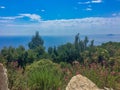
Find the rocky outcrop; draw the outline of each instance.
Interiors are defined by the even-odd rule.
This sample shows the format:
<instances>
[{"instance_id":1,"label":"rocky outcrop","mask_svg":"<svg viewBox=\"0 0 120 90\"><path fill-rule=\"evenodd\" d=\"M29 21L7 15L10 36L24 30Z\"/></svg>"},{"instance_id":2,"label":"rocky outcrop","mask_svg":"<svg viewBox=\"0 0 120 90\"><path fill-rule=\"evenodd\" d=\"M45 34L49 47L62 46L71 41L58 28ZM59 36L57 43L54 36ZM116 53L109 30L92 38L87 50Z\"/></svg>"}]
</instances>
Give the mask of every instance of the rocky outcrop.
<instances>
[{"instance_id":1,"label":"rocky outcrop","mask_svg":"<svg viewBox=\"0 0 120 90\"><path fill-rule=\"evenodd\" d=\"M111 88L104 87L104 89L100 89L90 80L84 76L83 76L79 74L80 75L77 75L73 77L72 78L68 84L66 88L66 90L114 90Z\"/></svg>"},{"instance_id":2,"label":"rocky outcrop","mask_svg":"<svg viewBox=\"0 0 120 90\"><path fill-rule=\"evenodd\" d=\"M66 90L102 90L98 88L92 81L85 77L81 75L79 75L72 77L72 78L68 84L66 88Z\"/></svg>"},{"instance_id":3,"label":"rocky outcrop","mask_svg":"<svg viewBox=\"0 0 120 90\"><path fill-rule=\"evenodd\" d=\"M3 64L0 63L0 90L10 90L8 88L8 84L7 71L4 67Z\"/></svg>"}]
</instances>

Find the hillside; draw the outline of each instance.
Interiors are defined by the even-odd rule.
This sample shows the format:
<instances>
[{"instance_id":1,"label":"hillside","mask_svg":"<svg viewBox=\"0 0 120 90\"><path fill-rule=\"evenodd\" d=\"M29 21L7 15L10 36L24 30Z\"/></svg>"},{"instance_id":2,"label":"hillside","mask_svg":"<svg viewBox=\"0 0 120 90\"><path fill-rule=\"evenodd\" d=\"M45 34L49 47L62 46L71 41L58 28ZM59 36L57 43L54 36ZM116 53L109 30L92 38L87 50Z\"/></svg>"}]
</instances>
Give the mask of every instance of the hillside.
<instances>
[{"instance_id":1,"label":"hillside","mask_svg":"<svg viewBox=\"0 0 120 90\"><path fill-rule=\"evenodd\" d=\"M83 39L80 39L80 35L78 34L76 35L73 43L69 42L63 45L61 45L57 47L49 47L47 52L45 49L44 45L44 41L37 31L36 35L32 37L31 41L28 44L29 49L25 49L22 45L16 48L12 47L13 46L7 48L7 47L3 48L0 52L0 62L4 64L7 68L8 72L9 88L11 90L29 90L27 89L34 90L64 90L72 77L78 74L85 76L92 81L100 88L109 87L107 88L112 88L116 90L120 90L120 42L111 42L103 43L102 45L96 46L94 44L94 40L90 41L89 40L87 36Z\"/></svg>"}]
</instances>

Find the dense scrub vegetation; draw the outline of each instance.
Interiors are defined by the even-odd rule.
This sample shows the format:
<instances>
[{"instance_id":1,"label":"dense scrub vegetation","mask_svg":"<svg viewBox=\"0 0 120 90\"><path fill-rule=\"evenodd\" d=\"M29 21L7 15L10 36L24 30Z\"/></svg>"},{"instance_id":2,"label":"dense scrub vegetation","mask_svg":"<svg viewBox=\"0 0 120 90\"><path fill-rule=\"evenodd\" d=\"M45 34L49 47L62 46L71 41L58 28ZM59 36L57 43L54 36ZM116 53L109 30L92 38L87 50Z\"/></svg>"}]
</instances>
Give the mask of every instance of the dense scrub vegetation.
<instances>
[{"instance_id":1,"label":"dense scrub vegetation","mask_svg":"<svg viewBox=\"0 0 120 90\"><path fill-rule=\"evenodd\" d=\"M56 47L49 47L47 51L45 50L44 43L44 42L37 31L36 35L32 37L32 38L28 45L29 49L26 50L23 46L19 46L18 48L11 47L13 46L8 47L4 47L0 52L0 62L5 64L8 70L9 86L10 90L64 90L71 77L77 74L81 74L89 78L101 88L106 87L113 88L116 90L120 90L120 43L118 42L111 42L103 43L103 44L99 46L95 46L94 44L94 40L90 41L89 40L86 36L84 40L80 40L80 36L78 33L75 37L75 39L73 43L69 43L69 42L63 45Z\"/></svg>"}]
</instances>

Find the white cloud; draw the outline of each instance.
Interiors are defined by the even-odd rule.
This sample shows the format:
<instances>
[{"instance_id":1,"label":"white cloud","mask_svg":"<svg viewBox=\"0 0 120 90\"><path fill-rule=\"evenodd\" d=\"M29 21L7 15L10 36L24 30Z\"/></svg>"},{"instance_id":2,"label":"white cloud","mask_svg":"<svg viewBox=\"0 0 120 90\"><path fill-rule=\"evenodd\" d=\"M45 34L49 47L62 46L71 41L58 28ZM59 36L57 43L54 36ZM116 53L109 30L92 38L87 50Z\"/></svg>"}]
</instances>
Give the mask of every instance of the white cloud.
<instances>
[{"instance_id":1,"label":"white cloud","mask_svg":"<svg viewBox=\"0 0 120 90\"><path fill-rule=\"evenodd\" d=\"M93 1L82 2L78 2L78 4L87 4L98 3L102 3L102 0L91 0Z\"/></svg>"},{"instance_id":2,"label":"white cloud","mask_svg":"<svg viewBox=\"0 0 120 90\"><path fill-rule=\"evenodd\" d=\"M79 33L84 34L110 34L108 33L116 34L120 34L120 17L108 17L110 18L102 17L87 17L89 18L75 19L66 19L56 20L52 20L42 21L41 19L41 22L32 23L28 22L26 23L8 22L10 23L4 22L2 21L0 24L0 35L33 35L35 31L39 31L41 35L74 35L79 32Z\"/></svg>"},{"instance_id":3,"label":"white cloud","mask_svg":"<svg viewBox=\"0 0 120 90\"><path fill-rule=\"evenodd\" d=\"M93 3L102 3L102 0L94 0L90 1Z\"/></svg>"},{"instance_id":4,"label":"white cloud","mask_svg":"<svg viewBox=\"0 0 120 90\"><path fill-rule=\"evenodd\" d=\"M88 1L86 2L78 2L78 4L90 4L92 2Z\"/></svg>"},{"instance_id":5,"label":"white cloud","mask_svg":"<svg viewBox=\"0 0 120 90\"><path fill-rule=\"evenodd\" d=\"M92 8L89 7L84 10L88 11L92 11Z\"/></svg>"},{"instance_id":6,"label":"white cloud","mask_svg":"<svg viewBox=\"0 0 120 90\"><path fill-rule=\"evenodd\" d=\"M117 14L115 13L113 13L112 16L117 16Z\"/></svg>"},{"instance_id":7,"label":"white cloud","mask_svg":"<svg viewBox=\"0 0 120 90\"><path fill-rule=\"evenodd\" d=\"M120 13L113 13L112 16L117 17L119 17L120 15Z\"/></svg>"},{"instance_id":8,"label":"white cloud","mask_svg":"<svg viewBox=\"0 0 120 90\"><path fill-rule=\"evenodd\" d=\"M40 21L41 20L41 16L36 14L20 14L17 16L15 16L3 17L0 16L0 19L5 20L13 20L20 19L26 17L30 18L32 21Z\"/></svg>"},{"instance_id":9,"label":"white cloud","mask_svg":"<svg viewBox=\"0 0 120 90\"><path fill-rule=\"evenodd\" d=\"M34 20L39 21L41 20L41 16L40 16L36 14L20 14L20 16L27 17L34 21Z\"/></svg>"},{"instance_id":10,"label":"white cloud","mask_svg":"<svg viewBox=\"0 0 120 90\"><path fill-rule=\"evenodd\" d=\"M0 19L7 20L13 20L21 18L23 18L23 16L15 16L3 17L0 16Z\"/></svg>"},{"instance_id":11,"label":"white cloud","mask_svg":"<svg viewBox=\"0 0 120 90\"><path fill-rule=\"evenodd\" d=\"M0 6L1 9L5 9L5 6Z\"/></svg>"},{"instance_id":12,"label":"white cloud","mask_svg":"<svg viewBox=\"0 0 120 90\"><path fill-rule=\"evenodd\" d=\"M92 8L91 4L97 4L102 3L102 0L90 0L92 1L82 2L78 2L78 4L85 5L85 4L89 6L85 9L83 10L90 11L92 10L91 6Z\"/></svg>"},{"instance_id":13,"label":"white cloud","mask_svg":"<svg viewBox=\"0 0 120 90\"><path fill-rule=\"evenodd\" d=\"M45 12L44 8L43 10L42 8L41 12Z\"/></svg>"}]
</instances>

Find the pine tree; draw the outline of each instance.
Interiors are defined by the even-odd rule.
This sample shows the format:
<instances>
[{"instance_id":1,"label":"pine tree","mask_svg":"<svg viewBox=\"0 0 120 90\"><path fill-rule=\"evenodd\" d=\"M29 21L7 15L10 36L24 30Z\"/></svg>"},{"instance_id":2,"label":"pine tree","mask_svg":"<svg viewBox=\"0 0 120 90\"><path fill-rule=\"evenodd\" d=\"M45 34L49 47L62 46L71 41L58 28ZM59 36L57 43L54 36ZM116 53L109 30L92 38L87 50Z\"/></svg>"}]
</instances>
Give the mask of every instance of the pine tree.
<instances>
[{"instance_id":1,"label":"pine tree","mask_svg":"<svg viewBox=\"0 0 120 90\"><path fill-rule=\"evenodd\" d=\"M34 49L38 47L39 46L43 46L44 42L39 34L39 32L36 32L35 36L33 36L31 42L30 41L28 45L30 49Z\"/></svg>"}]
</instances>

